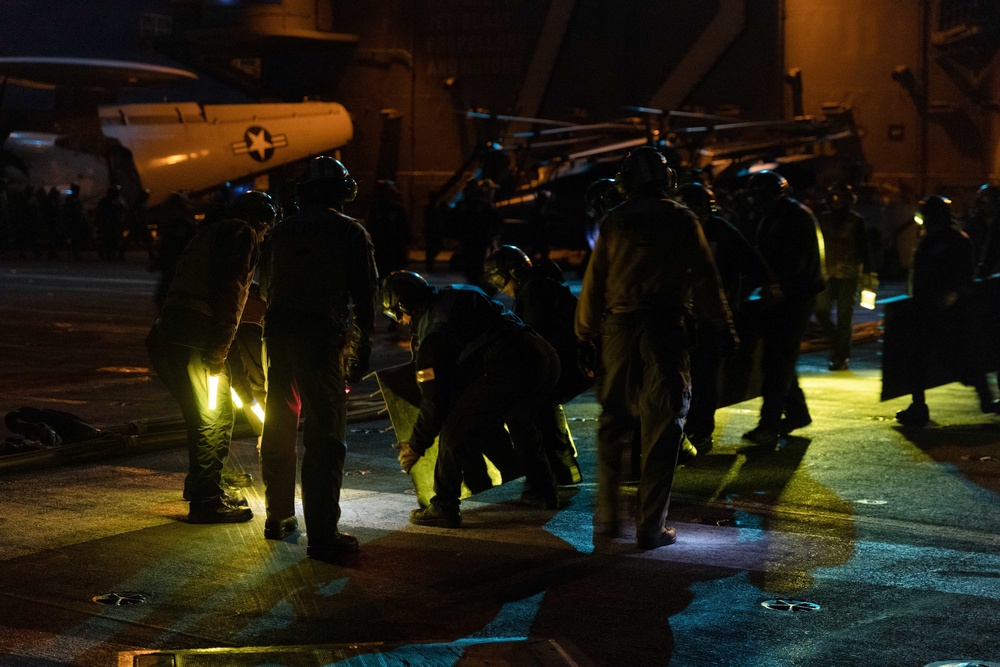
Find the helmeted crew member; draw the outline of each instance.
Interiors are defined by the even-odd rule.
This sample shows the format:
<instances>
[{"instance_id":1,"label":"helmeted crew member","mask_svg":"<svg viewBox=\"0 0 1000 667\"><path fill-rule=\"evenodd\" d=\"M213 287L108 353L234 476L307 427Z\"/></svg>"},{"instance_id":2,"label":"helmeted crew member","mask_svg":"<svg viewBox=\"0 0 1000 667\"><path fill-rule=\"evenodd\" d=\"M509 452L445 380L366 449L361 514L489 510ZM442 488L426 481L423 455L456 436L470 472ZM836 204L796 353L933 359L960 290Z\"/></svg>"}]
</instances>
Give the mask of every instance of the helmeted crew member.
<instances>
[{"instance_id":1,"label":"helmeted crew member","mask_svg":"<svg viewBox=\"0 0 1000 667\"><path fill-rule=\"evenodd\" d=\"M536 416L546 407L559 376L559 359L554 349L499 302L490 298L479 287L459 285L441 289L431 287L419 274L403 271L390 274L383 286L383 310L387 316L412 328L418 381L421 392L421 405L411 441L399 443L398 460L406 473L439 436L438 456L434 472L434 494L428 507L411 511L410 523L449 528L461 527L461 514L459 508L463 458L506 423L526 477L522 500L551 510L559 507L555 482L543 449Z\"/></svg>"},{"instance_id":2,"label":"helmeted crew member","mask_svg":"<svg viewBox=\"0 0 1000 667\"><path fill-rule=\"evenodd\" d=\"M234 421L230 392L230 374L226 360L246 302L262 239L277 219L279 209L273 199L264 192L250 191L238 198L232 207L231 218L206 228L191 240L180 257L160 316L146 340L153 366L179 404L188 430L189 468L186 486L189 502L189 523L230 523L248 521L254 516L249 508L229 502L222 487L222 470L228 455ZM218 376L217 407L210 409L209 376Z\"/></svg>"},{"instance_id":3,"label":"helmeted crew member","mask_svg":"<svg viewBox=\"0 0 1000 667\"><path fill-rule=\"evenodd\" d=\"M296 449L300 411L304 408L308 416L303 430L304 455L301 474L304 519L308 530L308 557L332 563L358 550L358 539L339 530L341 490L346 449L346 383L359 382L368 370L374 324L377 277L371 240L361 223L343 213L343 205L355 198L358 186L344 165L330 156L312 159L300 184L301 211L281 223L270 237L261 269L261 293L267 305L263 328L267 354L267 402L261 446L261 457L267 514L264 537L279 540L298 529L295 514Z\"/></svg>"},{"instance_id":4,"label":"helmeted crew member","mask_svg":"<svg viewBox=\"0 0 1000 667\"><path fill-rule=\"evenodd\" d=\"M976 277L984 279L1000 271L1000 187L985 183L977 191L974 209L966 222L965 229L972 243L974 254Z\"/></svg>"},{"instance_id":5,"label":"helmeted crew member","mask_svg":"<svg viewBox=\"0 0 1000 667\"><path fill-rule=\"evenodd\" d=\"M869 239L864 218L851 208L857 200L852 187L845 183L837 183L827 189L826 200L827 210L820 213L819 220L824 242L827 277L826 289L818 295L816 316L825 333L833 338L834 344L829 365L830 371L848 370L853 330L853 315L857 301L859 288L872 289L875 285ZM837 313L836 323L832 321L831 312L835 305Z\"/></svg>"},{"instance_id":6,"label":"helmeted crew member","mask_svg":"<svg viewBox=\"0 0 1000 667\"><path fill-rule=\"evenodd\" d=\"M916 386L913 391L911 405L896 414L896 419L905 426L922 427L929 422L929 412L925 398L925 388L928 358L936 340L940 340L942 332L965 328L959 322L955 307L960 297L971 290L974 271L973 250L969 237L957 227L951 212L951 199L938 195L931 195L921 201L919 210L923 223L923 234L915 251L910 280L910 291L919 313L920 331L919 350L913 359ZM991 412L995 410L990 389L983 373L974 369L962 369L977 392L982 412ZM961 343L950 340L941 344L955 345Z\"/></svg>"},{"instance_id":7,"label":"helmeted crew member","mask_svg":"<svg viewBox=\"0 0 1000 667\"><path fill-rule=\"evenodd\" d=\"M115 260L120 259L120 251L123 241L123 237L127 207L122 195L122 188L117 184L108 189L107 193L99 202L95 211L95 221L99 258L107 260Z\"/></svg>"},{"instance_id":8,"label":"helmeted crew member","mask_svg":"<svg viewBox=\"0 0 1000 667\"><path fill-rule=\"evenodd\" d=\"M765 305L761 320L762 355L761 370L761 390L763 399L758 426L743 435L744 439L769 448L777 445L781 436L812 422L804 394L799 386L796 366L808 321L815 309L816 296L826 287L822 235L815 217L810 209L791 197L791 186L780 174L766 169L755 174L748 181L747 196L757 223L753 241L776 277L778 283L765 285L763 290Z\"/></svg>"},{"instance_id":9,"label":"helmeted crew member","mask_svg":"<svg viewBox=\"0 0 1000 667\"><path fill-rule=\"evenodd\" d=\"M496 246L496 238L500 235L502 227L502 219L492 203L497 186L491 179L481 179L476 181L470 181L463 190L462 199L455 205L453 213L460 249L461 270L468 283L480 287L485 287L483 280L483 263L486 257Z\"/></svg>"},{"instance_id":10,"label":"helmeted crew member","mask_svg":"<svg viewBox=\"0 0 1000 667\"><path fill-rule=\"evenodd\" d=\"M683 437L682 427L690 402L689 349L694 333L688 330L691 300L706 323L728 333L730 341L735 341L731 319L706 239L695 216L688 209L667 198L675 178L664 157L652 147L640 147L624 157L616 180L627 201L605 214L591 261L583 280L575 326L577 337L584 342L601 337L601 366L595 390L602 407L598 433L598 490L595 530L606 537L619 535L618 498L623 449L630 444L638 413L643 453L636 520L638 548L651 549L675 542L675 530L664 525L674 473Z\"/></svg>"},{"instance_id":11,"label":"helmeted crew member","mask_svg":"<svg viewBox=\"0 0 1000 667\"><path fill-rule=\"evenodd\" d=\"M727 301L736 316L739 306L754 288L773 280L769 267L757 251L737 228L719 214L714 192L710 186L695 182L678 186L677 199L691 210L698 218L713 255ZM720 367L722 360L712 329L700 328L696 347L691 353L692 398L684 429L700 456L712 450L719 390L718 385Z\"/></svg>"},{"instance_id":12,"label":"helmeted crew member","mask_svg":"<svg viewBox=\"0 0 1000 667\"><path fill-rule=\"evenodd\" d=\"M574 321L577 299L563 280L557 265L533 266L529 257L519 248L504 244L488 257L484 266L487 281L498 290L514 298L513 312L546 340L556 350L560 363L560 375L551 399L550 407L538 416L545 451L558 484L567 485L583 481L576 455L576 450L562 404L573 399L593 384L593 378L586 375L577 364L577 341L574 331Z\"/></svg>"}]
</instances>

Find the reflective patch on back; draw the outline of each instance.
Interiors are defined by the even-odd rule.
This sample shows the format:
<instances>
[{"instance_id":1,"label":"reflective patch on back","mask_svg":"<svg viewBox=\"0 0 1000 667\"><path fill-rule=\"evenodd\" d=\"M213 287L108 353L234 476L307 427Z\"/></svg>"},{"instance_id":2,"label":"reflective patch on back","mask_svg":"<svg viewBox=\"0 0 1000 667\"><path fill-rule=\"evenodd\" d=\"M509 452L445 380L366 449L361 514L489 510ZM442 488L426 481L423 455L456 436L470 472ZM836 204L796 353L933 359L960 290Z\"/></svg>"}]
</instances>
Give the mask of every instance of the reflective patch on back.
<instances>
[{"instance_id":1,"label":"reflective patch on back","mask_svg":"<svg viewBox=\"0 0 1000 667\"><path fill-rule=\"evenodd\" d=\"M435 380L434 368L427 368L425 369L421 369L416 372L416 380L418 384L426 382Z\"/></svg>"}]
</instances>

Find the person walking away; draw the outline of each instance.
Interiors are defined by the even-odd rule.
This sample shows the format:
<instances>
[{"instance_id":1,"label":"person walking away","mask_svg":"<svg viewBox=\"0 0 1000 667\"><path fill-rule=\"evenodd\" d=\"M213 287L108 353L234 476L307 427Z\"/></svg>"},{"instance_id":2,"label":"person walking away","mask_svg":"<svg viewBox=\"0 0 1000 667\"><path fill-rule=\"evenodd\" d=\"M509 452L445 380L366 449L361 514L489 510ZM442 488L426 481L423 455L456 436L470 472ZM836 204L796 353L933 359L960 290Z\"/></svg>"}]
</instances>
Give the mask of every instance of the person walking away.
<instances>
[{"instance_id":1,"label":"person walking away","mask_svg":"<svg viewBox=\"0 0 1000 667\"><path fill-rule=\"evenodd\" d=\"M683 425L690 402L689 349L694 341L688 304L692 302L702 321L736 344L732 321L704 234L693 212L668 198L676 178L664 156L650 146L635 149L623 159L615 182L627 201L605 213L591 260L584 277L575 319L575 335L586 344L601 336L600 367L595 389L601 406L598 431L598 485L595 534L616 538L620 532L618 487L621 480L623 451L630 443L636 426L641 429L642 463L636 511L636 545L641 549L653 549L674 543L676 536L674 529L665 525L674 473L683 439Z\"/></svg>"},{"instance_id":2,"label":"person walking away","mask_svg":"<svg viewBox=\"0 0 1000 667\"><path fill-rule=\"evenodd\" d=\"M757 251L737 228L719 214L714 192L711 187L700 183L687 183L678 187L677 200L689 208L698 218L713 256L727 302L733 311L734 319L739 322L739 308L754 287L773 281L769 267ZM716 332L711 329L699 328L697 336L697 344L690 356L692 391L691 402L684 428L685 433L699 456L711 451L714 445L715 415L719 401L719 383L722 360L718 344L714 337Z\"/></svg>"},{"instance_id":3,"label":"person walking away","mask_svg":"<svg viewBox=\"0 0 1000 667\"><path fill-rule=\"evenodd\" d=\"M747 195L756 224L754 243L778 281L762 287L764 306L761 321L762 358L761 367L761 390L763 401L757 427L743 434L744 439L764 447L775 447L783 436L812 422L805 396L799 385L796 365L800 354L801 342L809 320L814 312L817 295L825 289L825 271L822 233L811 210L791 197L791 188L786 179L776 172L765 170L753 175L748 182Z\"/></svg>"}]
</instances>

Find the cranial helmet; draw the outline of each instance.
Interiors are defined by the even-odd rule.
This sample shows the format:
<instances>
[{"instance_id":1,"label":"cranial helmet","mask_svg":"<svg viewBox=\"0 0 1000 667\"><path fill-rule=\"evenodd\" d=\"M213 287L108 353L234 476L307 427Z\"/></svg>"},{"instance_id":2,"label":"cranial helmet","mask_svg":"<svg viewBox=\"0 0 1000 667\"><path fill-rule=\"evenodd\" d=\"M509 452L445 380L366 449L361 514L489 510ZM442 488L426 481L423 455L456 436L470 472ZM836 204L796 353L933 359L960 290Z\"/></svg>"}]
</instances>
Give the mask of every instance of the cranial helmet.
<instances>
[{"instance_id":1,"label":"cranial helmet","mask_svg":"<svg viewBox=\"0 0 1000 667\"><path fill-rule=\"evenodd\" d=\"M383 313L394 321L401 322L403 315L416 316L425 309L434 290L421 275L410 271L395 271L386 278L382 287Z\"/></svg>"},{"instance_id":2,"label":"cranial helmet","mask_svg":"<svg viewBox=\"0 0 1000 667\"><path fill-rule=\"evenodd\" d=\"M747 195L753 205L765 206L789 197L791 193L791 186L785 178L776 172L769 170L763 170L751 176L747 186Z\"/></svg>"},{"instance_id":3,"label":"cranial helmet","mask_svg":"<svg viewBox=\"0 0 1000 667\"><path fill-rule=\"evenodd\" d=\"M844 208L856 204L857 198L852 186L846 183L835 183L827 188L826 199L827 205L833 208Z\"/></svg>"},{"instance_id":4,"label":"cranial helmet","mask_svg":"<svg viewBox=\"0 0 1000 667\"><path fill-rule=\"evenodd\" d=\"M328 198L340 203L352 202L357 195L358 185L345 166L338 160L328 156L319 156L310 161L299 185L300 192L305 198L310 199L320 197Z\"/></svg>"},{"instance_id":5,"label":"cranial helmet","mask_svg":"<svg viewBox=\"0 0 1000 667\"><path fill-rule=\"evenodd\" d=\"M526 279L532 266L530 258L518 247L509 245L503 245L487 257L484 263L485 276L488 282L500 291L510 280L519 283Z\"/></svg>"},{"instance_id":6,"label":"cranial helmet","mask_svg":"<svg viewBox=\"0 0 1000 667\"><path fill-rule=\"evenodd\" d=\"M628 197L645 186L655 185L667 192L673 191L676 183L676 173L668 167L667 159L655 149L649 146L642 146L630 152L623 158L616 176L616 186L620 193Z\"/></svg>"},{"instance_id":7,"label":"cranial helmet","mask_svg":"<svg viewBox=\"0 0 1000 667\"><path fill-rule=\"evenodd\" d=\"M717 212L716 201L713 190L709 186L698 183L687 183L679 186L677 195L680 201L697 214L701 216Z\"/></svg>"},{"instance_id":8,"label":"cranial helmet","mask_svg":"<svg viewBox=\"0 0 1000 667\"><path fill-rule=\"evenodd\" d=\"M984 201L995 210L1000 204L1000 187L986 183L978 189L976 197L977 206L981 208Z\"/></svg>"},{"instance_id":9,"label":"cranial helmet","mask_svg":"<svg viewBox=\"0 0 1000 667\"><path fill-rule=\"evenodd\" d=\"M586 213L592 217L599 220L612 208L622 202L622 198L616 187L616 181L611 178L603 178L593 181L587 188L585 193Z\"/></svg>"},{"instance_id":10,"label":"cranial helmet","mask_svg":"<svg viewBox=\"0 0 1000 667\"><path fill-rule=\"evenodd\" d=\"M930 195L921 200L919 207L919 211L925 225L929 227L935 227L952 225L951 200L946 197L939 195Z\"/></svg>"},{"instance_id":11,"label":"cranial helmet","mask_svg":"<svg viewBox=\"0 0 1000 667\"><path fill-rule=\"evenodd\" d=\"M251 190L237 197L230 207L230 214L234 217L248 223L259 231L266 231L276 224L280 216L280 207L276 200L266 193L261 191Z\"/></svg>"}]
</instances>

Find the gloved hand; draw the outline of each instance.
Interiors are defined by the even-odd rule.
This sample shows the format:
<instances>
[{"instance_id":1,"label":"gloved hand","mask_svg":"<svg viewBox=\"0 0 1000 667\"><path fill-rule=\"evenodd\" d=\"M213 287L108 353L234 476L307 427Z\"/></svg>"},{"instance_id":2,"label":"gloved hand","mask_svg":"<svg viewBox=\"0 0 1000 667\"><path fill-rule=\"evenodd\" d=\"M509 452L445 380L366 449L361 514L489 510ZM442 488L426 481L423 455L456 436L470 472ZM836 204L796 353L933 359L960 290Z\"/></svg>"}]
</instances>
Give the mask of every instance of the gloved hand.
<instances>
[{"instance_id":1,"label":"gloved hand","mask_svg":"<svg viewBox=\"0 0 1000 667\"><path fill-rule=\"evenodd\" d=\"M353 384L361 381L370 369L371 343L360 343L345 360L345 376L348 383Z\"/></svg>"},{"instance_id":2,"label":"gloved hand","mask_svg":"<svg viewBox=\"0 0 1000 667\"><path fill-rule=\"evenodd\" d=\"M577 354L577 361L580 368L586 376L591 378L595 377L599 364L599 355L596 344L593 340L582 340L578 341Z\"/></svg>"},{"instance_id":3,"label":"gloved hand","mask_svg":"<svg viewBox=\"0 0 1000 667\"><path fill-rule=\"evenodd\" d=\"M224 370L228 349L215 347L204 350L202 354L202 360L210 375L220 375Z\"/></svg>"},{"instance_id":4,"label":"gloved hand","mask_svg":"<svg viewBox=\"0 0 1000 667\"><path fill-rule=\"evenodd\" d=\"M392 445L398 451L397 458L403 472L408 474L417 461L421 458L421 454L412 449L407 441Z\"/></svg>"}]
</instances>

